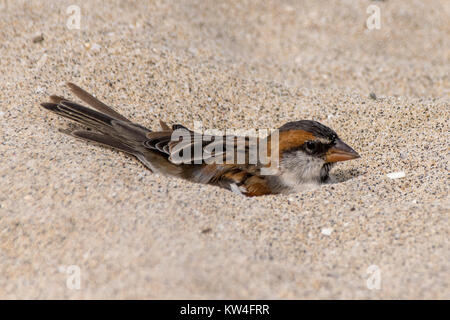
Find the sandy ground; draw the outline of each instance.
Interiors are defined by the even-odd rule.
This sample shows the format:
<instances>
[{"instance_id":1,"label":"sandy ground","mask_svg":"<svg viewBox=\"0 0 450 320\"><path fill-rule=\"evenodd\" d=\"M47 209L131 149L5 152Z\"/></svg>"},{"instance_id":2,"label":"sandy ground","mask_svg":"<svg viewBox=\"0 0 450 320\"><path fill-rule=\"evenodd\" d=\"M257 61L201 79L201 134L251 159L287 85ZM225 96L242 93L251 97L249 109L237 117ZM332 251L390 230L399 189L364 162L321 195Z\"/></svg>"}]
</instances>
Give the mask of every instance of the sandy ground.
<instances>
[{"instance_id":1,"label":"sandy ground","mask_svg":"<svg viewBox=\"0 0 450 320\"><path fill-rule=\"evenodd\" d=\"M1 1L0 13L0 298L411 298L450 298L449 198L448 194L450 25L448 1L239 1L130 1ZM69 94L64 81L74 81L141 124L155 128L157 118L189 125L201 120L205 128L275 128L290 120L315 119L331 127L362 155L361 159L338 165L333 171L338 183L295 195L245 198L224 190L155 175L129 156L65 136L56 130L69 124L37 107L50 94ZM380 7L381 29L367 30L368 5ZM67 7L78 3L81 11L80 29L69 29ZM385 174L404 170L405 178L391 180ZM80 289L75 289L79 269Z\"/></svg>"}]
</instances>

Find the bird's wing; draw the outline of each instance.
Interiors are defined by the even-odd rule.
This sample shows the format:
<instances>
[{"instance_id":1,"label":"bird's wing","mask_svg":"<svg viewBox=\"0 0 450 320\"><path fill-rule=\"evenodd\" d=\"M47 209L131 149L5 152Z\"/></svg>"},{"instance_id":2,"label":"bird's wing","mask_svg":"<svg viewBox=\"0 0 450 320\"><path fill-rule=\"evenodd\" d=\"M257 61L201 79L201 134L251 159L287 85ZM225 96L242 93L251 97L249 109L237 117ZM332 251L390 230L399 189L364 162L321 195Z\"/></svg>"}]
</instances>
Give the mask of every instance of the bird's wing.
<instances>
[{"instance_id":1,"label":"bird's wing","mask_svg":"<svg viewBox=\"0 0 450 320\"><path fill-rule=\"evenodd\" d=\"M257 144L258 140L247 137L227 136L203 136L180 125L174 125L171 130L165 130L146 134L149 139L144 142L145 146L153 151L155 150L165 155L170 162L184 167L183 178L196 182L216 185L246 196L258 196L272 193L268 185L265 176L261 175L261 168L265 166L258 161Z\"/></svg>"},{"instance_id":2,"label":"bird's wing","mask_svg":"<svg viewBox=\"0 0 450 320\"><path fill-rule=\"evenodd\" d=\"M160 152L166 155L169 161L175 164L218 164L242 166L251 166L260 167L258 156L258 138L251 137L203 135L190 130L179 124L173 125L171 130L165 123L161 126L164 130L151 132L147 133L147 140L143 142L146 148Z\"/></svg>"}]
</instances>

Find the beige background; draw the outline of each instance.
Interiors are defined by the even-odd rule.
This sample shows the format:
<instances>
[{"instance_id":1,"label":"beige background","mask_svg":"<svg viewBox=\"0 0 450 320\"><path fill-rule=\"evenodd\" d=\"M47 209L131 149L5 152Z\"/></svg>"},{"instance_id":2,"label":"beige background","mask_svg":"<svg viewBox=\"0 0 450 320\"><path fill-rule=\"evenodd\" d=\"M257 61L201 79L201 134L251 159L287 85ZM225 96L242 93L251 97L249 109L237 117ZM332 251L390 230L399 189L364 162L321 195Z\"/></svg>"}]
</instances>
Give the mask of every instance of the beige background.
<instances>
[{"instance_id":1,"label":"beige background","mask_svg":"<svg viewBox=\"0 0 450 320\"><path fill-rule=\"evenodd\" d=\"M138 1L0 1L0 298L405 298L450 298L449 198L448 193L450 24L449 1ZM339 183L298 194L247 199L224 190L151 174L135 158L67 137L56 130L69 124L37 106L50 94L69 94L64 82L75 82L143 125L156 128L158 118L191 126L198 120L207 128L275 128L290 120L315 119L335 129L363 157L337 166L333 171ZM81 290L68 289L62 266L79 265L81 272ZM373 3L381 9L381 29L369 31L366 27L367 7ZM74 3L81 8L81 30L68 30L66 8ZM381 273L381 290L367 289L367 267L377 265ZM385 174L403 170L407 177L392 181ZM42 33L45 40L34 44L33 39ZM324 227L333 229L329 236L322 233ZM376 93L377 101L369 98L370 92Z\"/></svg>"}]
</instances>

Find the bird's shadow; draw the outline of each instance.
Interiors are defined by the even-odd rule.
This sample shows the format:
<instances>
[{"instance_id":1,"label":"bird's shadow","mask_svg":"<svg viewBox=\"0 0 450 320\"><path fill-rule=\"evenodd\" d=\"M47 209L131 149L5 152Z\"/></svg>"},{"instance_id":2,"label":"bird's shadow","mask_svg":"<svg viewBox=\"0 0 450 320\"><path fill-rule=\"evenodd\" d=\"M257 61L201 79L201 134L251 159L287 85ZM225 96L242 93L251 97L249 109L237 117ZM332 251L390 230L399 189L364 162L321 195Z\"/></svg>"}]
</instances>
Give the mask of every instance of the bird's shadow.
<instances>
[{"instance_id":1,"label":"bird's shadow","mask_svg":"<svg viewBox=\"0 0 450 320\"><path fill-rule=\"evenodd\" d=\"M357 177L363 174L364 173L355 168L351 169L344 170L340 169L335 169L331 175L331 179L330 183L332 184L337 183L341 183L346 181Z\"/></svg>"}]
</instances>

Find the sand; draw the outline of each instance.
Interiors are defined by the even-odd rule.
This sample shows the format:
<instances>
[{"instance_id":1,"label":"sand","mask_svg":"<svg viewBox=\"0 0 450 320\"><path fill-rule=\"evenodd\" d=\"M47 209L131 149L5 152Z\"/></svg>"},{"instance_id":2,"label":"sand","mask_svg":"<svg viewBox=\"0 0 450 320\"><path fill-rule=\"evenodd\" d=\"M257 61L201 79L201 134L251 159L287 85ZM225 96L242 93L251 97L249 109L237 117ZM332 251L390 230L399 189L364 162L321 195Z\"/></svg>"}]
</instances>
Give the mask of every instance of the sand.
<instances>
[{"instance_id":1,"label":"sand","mask_svg":"<svg viewBox=\"0 0 450 320\"><path fill-rule=\"evenodd\" d=\"M36 1L5 1L0 1L0 298L83 298L176 298L371 299L450 298L449 191L448 187L450 26L448 1L242 1ZM137 122L156 129L158 119L190 126L197 120L206 128L275 128L291 120L313 119L328 125L361 154L363 158L338 165L332 170L336 183L298 194L248 198L217 188L152 174L130 156L65 136L57 130L70 124L38 107L50 94L69 95L65 81L75 82ZM380 7L381 29L367 30L368 5ZM77 2L81 9L80 29L69 29L67 8ZM386 174L404 171L404 177L391 179Z\"/></svg>"}]
</instances>

